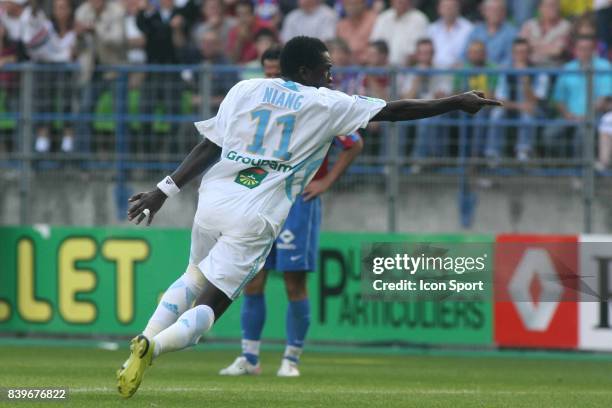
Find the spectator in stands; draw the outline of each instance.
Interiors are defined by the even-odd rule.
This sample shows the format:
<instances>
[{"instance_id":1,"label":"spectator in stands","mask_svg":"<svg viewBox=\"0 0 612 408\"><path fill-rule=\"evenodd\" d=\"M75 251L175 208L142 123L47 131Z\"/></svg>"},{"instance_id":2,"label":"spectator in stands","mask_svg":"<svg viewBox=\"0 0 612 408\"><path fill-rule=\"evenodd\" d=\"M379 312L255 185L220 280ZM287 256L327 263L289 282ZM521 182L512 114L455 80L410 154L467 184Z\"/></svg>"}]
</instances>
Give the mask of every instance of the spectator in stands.
<instances>
[{"instance_id":1,"label":"spectator in stands","mask_svg":"<svg viewBox=\"0 0 612 408\"><path fill-rule=\"evenodd\" d=\"M572 37L575 39L582 36L589 36L596 37L597 31L596 24L591 14L584 14L576 19L574 22ZM572 44L573 46L576 44Z\"/></svg>"},{"instance_id":2,"label":"spectator in stands","mask_svg":"<svg viewBox=\"0 0 612 408\"><path fill-rule=\"evenodd\" d=\"M294 10L288 14L284 20L281 35L281 39L284 43L296 36L304 35L318 38L323 41L332 40L336 34L337 17L336 13L332 8L318 0L299 0L298 3L299 8Z\"/></svg>"},{"instance_id":3,"label":"spectator in stands","mask_svg":"<svg viewBox=\"0 0 612 408\"><path fill-rule=\"evenodd\" d=\"M146 47L147 61L151 64L175 64L179 62L178 55L178 49L183 43L183 39L185 18L182 14L180 9L174 6L173 0L159 0L159 8L151 1L145 0L137 15L136 22L139 29L144 35L146 39Z\"/></svg>"},{"instance_id":4,"label":"spectator in stands","mask_svg":"<svg viewBox=\"0 0 612 408\"><path fill-rule=\"evenodd\" d=\"M349 47L354 59L355 64L364 64L366 51L368 46L370 36L377 18L376 13L368 8L366 0L344 0L343 4L346 12L346 16L338 22L336 33L337 37L343 40Z\"/></svg>"},{"instance_id":5,"label":"spectator in stands","mask_svg":"<svg viewBox=\"0 0 612 408\"><path fill-rule=\"evenodd\" d=\"M412 166L412 173L419 173L422 165L421 160L431 155L442 156L448 153L448 128L432 125L438 119L428 118L417 121L415 139L412 151L412 156L415 162ZM401 97L409 99L424 99L439 98L450 95L452 91L452 81L446 76L429 75L425 73L411 73L402 79L401 90ZM432 39L424 38L417 42L414 68L425 70L435 68L434 61L435 50Z\"/></svg>"},{"instance_id":6,"label":"spectator in stands","mask_svg":"<svg viewBox=\"0 0 612 408\"><path fill-rule=\"evenodd\" d=\"M192 44L198 44L199 39L203 38L204 33L210 30L216 31L224 42L224 49L226 49L230 31L236 26L236 19L230 16L225 15L223 1L221 0L204 0L201 7L202 15L202 20L194 26L191 34Z\"/></svg>"},{"instance_id":7,"label":"spectator in stands","mask_svg":"<svg viewBox=\"0 0 612 408\"><path fill-rule=\"evenodd\" d=\"M470 127L470 155L477 157L483 155L490 159L493 165L497 157L494 147L495 143L492 139L496 134L490 134L488 122L490 116L489 111L485 112L481 111L470 118L472 118L483 123L476 124ZM493 96L497 85L497 75L488 73L473 73L466 75L456 75L454 82L454 88L456 92L463 92L469 90L479 90L485 93L489 97ZM475 40L468 45L467 62L461 67L465 69L487 69L495 68L495 65L487 60L487 47L483 41Z\"/></svg>"},{"instance_id":8,"label":"spectator in stands","mask_svg":"<svg viewBox=\"0 0 612 408\"><path fill-rule=\"evenodd\" d=\"M75 31L77 35L77 53L79 62L83 71L83 79L87 80L91 79L96 64L123 64L126 60L126 49L124 25L124 9L118 2L105 0L87 0L78 7L75 14ZM113 75L105 75L107 79Z\"/></svg>"},{"instance_id":9,"label":"spectator in stands","mask_svg":"<svg viewBox=\"0 0 612 408\"><path fill-rule=\"evenodd\" d=\"M146 39L144 33L138 28L136 20L140 7L141 0L123 0L125 10L124 25L127 47L127 62L130 64L141 65L146 63ZM145 72L130 72L128 75L128 93L127 98L128 114L136 115L140 113L140 106L143 100L141 91L145 78ZM142 133L143 123L137 119L129 123L127 127L130 132L130 152L143 152L142 146L146 145L145 141L149 139Z\"/></svg>"},{"instance_id":10,"label":"spectator in stands","mask_svg":"<svg viewBox=\"0 0 612 408\"><path fill-rule=\"evenodd\" d=\"M526 39L529 43L532 53L530 57L531 62L537 66L559 66L563 61L564 53L567 48L570 32L571 34L571 24L566 20L561 17L559 0L541 0L539 8L539 16L531 19L524 24L520 32L519 36Z\"/></svg>"},{"instance_id":11,"label":"spectator in stands","mask_svg":"<svg viewBox=\"0 0 612 408\"><path fill-rule=\"evenodd\" d=\"M274 45L266 50L262 55L260 60L261 62L264 77L269 78L278 76L281 71L280 64L280 55L282 51L282 47L279 45Z\"/></svg>"},{"instance_id":12,"label":"spectator in stands","mask_svg":"<svg viewBox=\"0 0 612 408\"><path fill-rule=\"evenodd\" d=\"M18 112L18 90L16 86L19 82L17 73L4 70L2 68L5 64L9 64L17 62L17 43L10 40L8 32L0 19L0 113L14 113ZM6 151L11 152L16 146L14 133L17 127L14 120L0 121L0 154Z\"/></svg>"},{"instance_id":13,"label":"spectator in stands","mask_svg":"<svg viewBox=\"0 0 612 408\"><path fill-rule=\"evenodd\" d=\"M173 0L160 0L158 9L151 0L145 0L142 5L136 17L137 26L144 35L146 40L145 48L147 63L152 64L176 64L182 62L179 57L181 49L185 46L185 18L179 8L175 7ZM180 113L180 103L183 86L181 79L176 72L162 72L148 72L141 101L141 110L146 114L150 115L160 113L167 115L176 115ZM145 134L150 135L154 133L164 133L161 127L156 127L155 122L149 121ZM170 135L178 127L174 123L169 129Z\"/></svg>"},{"instance_id":14,"label":"spectator in stands","mask_svg":"<svg viewBox=\"0 0 612 408\"><path fill-rule=\"evenodd\" d=\"M520 27L526 22L534 16L534 12L537 8L540 0L507 0L507 5L512 19L514 23L518 27Z\"/></svg>"},{"instance_id":15,"label":"spectator in stands","mask_svg":"<svg viewBox=\"0 0 612 408\"><path fill-rule=\"evenodd\" d=\"M199 52L194 59L189 59L187 62L191 64L205 62L214 65L227 65L231 63L224 52L223 42L216 30L210 30L203 33L202 37L198 43L199 47ZM211 97L208 101L213 114L217 111L221 102L231 87L239 81L237 73L214 71L211 73L210 86L211 86L210 93ZM203 102L201 93L197 92L196 96L193 97L193 104L199 108ZM194 77L192 84L195 88L199 82L199 78Z\"/></svg>"},{"instance_id":16,"label":"spectator in stands","mask_svg":"<svg viewBox=\"0 0 612 408\"><path fill-rule=\"evenodd\" d=\"M390 88L389 90L390 80L388 74L367 74L364 79L364 86L365 94L378 98L388 100ZM370 43L367 50L366 59L366 66L372 68L386 68L389 63L389 49L387 45L384 41L378 40Z\"/></svg>"},{"instance_id":17,"label":"spectator in stands","mask_svg":"<svg viewBox=\"0 0 612 408\"><path fill-rule=\"evenodd\" d=\"M58 45L58 55L61 63L70 63L74 61L76 44L76 33L74 30L74 10L71 0L54 0L52 6L52 16L51 20ZM73 99L75 89L73 85L73 74L70 72L62 72L58 82L57 92L59 107L64 114L73 113ZM69 152L74 150L74 134L73 127L67 123L63 129L63 133L61 145L61 150L65 152Z\"/></svg>"},{"instance_id":18,"label":"spectator in stands","mask_svg":"<svg viewBox=\"0 0 612 408\"><path fill-rule=\"evenodd\" d=\"M89 114L94 113L94 104L98 101L98 97L106 90L112 91L111 81L116 78L116 73L108 71L102 72L95 72L96 64L108 64L112 65L123 64L127 61L127 48L125 39L124 20L124 9L120 3L107 0L87 0L76 9L75 18L75 32L77 36L76 55L80 66L81 72L79 83L82 89L81 100L79 107L79 112ZM88 129L88 122L82 120L77 131L78 138L83 138L84 145L88 146L90 141L86 139L91 135Z\"/></svg>"},{"instance_id":19,"label":"spectator in stands","mask_svg":"<svg viewBox=\"0 0 612 408\"><path fill-rule=\"evenodd\" d=\"M484 43L487 51L487 60L498 65L511 65L511 53L512 43L516 36L518 30L506 20L506 6L504 0L485 0L483 7L485 21L476 25L469 37L467 44L471 44L475 41L480 41Z\"/></svg>"},{"instance_id":20,"label":"spectator in stands","mask_svg":"<svg viewBox=\"0 0 612 408\"><path fill-rule=\"evenodd\" d=\"M257 59L258 56L254 38L257 32L264 28L272 28L270 24L258 18L254 13L254 4L249 0L240 0L236 6L237 25L228 33L227 54L231 62L243 64Z\"/></svg>"},{"instance_id":21,"label":"spectator in stands","mask_svg":"<svg viewBox=\"0 0 612 408\"><path fill-rule=\"evenodd\" d=\"M260 78L264 77L262 70L262 57L265 52L272 47L278 45L277 37L275 32L268 28L262 28L255 36L255 47L257 51L257 59L245 64L244 67L250 69L242 73L242 79L247 79Z\"/></svg>"},{"instance_id":22,"label":"spectator in stands","mask_svg":"<svg viewBox=\"0 0 612 408\"><path fill-rule=\"evenodd\" d=\"M394 65L399 66L404 66L409 65L411 58L415 51L417 40L426 35L427 27L429 22L426 16L420 11L413 7L412 0L391 0L391 8L383 12L378 16L370 39L373 41L381 40L386 42L389 48L389 62Z\"/></svg>"},{"instance_id":23,"label":"spectator in stands","mask_svg":"<svg viewBox=\"0 0 612 408\"><path fill-rule=\"evenodd\" d=\"M586 36L589 37L593 37L597 39L597 25L593 15L591 14L586 14L577 18L574 22L571 36L566 54L570 55L573 59L576 46L576 39ZM605 57L605 53L601 55Z\"/></svg>"},{"instance_id":24,"label":"spectator in stands","mask_svg":"<svg viewBox=\"0 0 612 408\"><path fill-rule=\"evenodd\" d=\"M363 94L382 99L388 100L390 93L390 79L388 74L374 74L370 73L363 76ZM368 68L378 68L380 69L387 68L389 64L389 49L385 41L380 40L370 42L367 50L366 57L366 64ZM367 125L366 129L368 135L380 136L381 130L381 124L378 122L372 122ZM367 146L366 150L370 153L374 153L373 146ZM379 150L380 153L384 152L385 145L383 144Z\"/></svg>"},{"instance_id":25,"label":"spectator in stands","mask_svg":"<svg viewBox=\"0 0 612 408\"><path fill-rule=\"evenodd\" d=\"M76 43L76 34L74 30L74 12L71 0L54 0L52 4L52 15L51 20L61 56L62 62L68 62L74 60L74 55Z\"/></svg>"},{"instance_id":26,"label":"spectator in stands","mask_svg":"<svg viewBox=\"0 0 612 408\"><path fill-rule=\"evenodd\" d=\"M561 145L560 140L567 131L573 134L573 146L575 155L579 153L582 136L579 131L581 122L587 115L587 105L586 78L584 74L568 73L559 75L555 84L553 99L563 119L576 124L568 126L549 126L545 129L544 136L545 145L553 152L559 152ZM564 65L564 70L569 71L591 68L595 70L608 70L612 69L610 62L602 58L596 56L596 39L591 36L582 36L576 39L575 52L576 59ZM606 106L606 97L612 96L612 76L606 73L594 74L593 85L593 107L598 115L604 113Z\"/></svg>"},{"instance_id":27,"label":"spectator in stands","mask_svg":"<svg viewBox=\"0 0 612 408\"><path fill-rule=\"evenodd\" d=\"M341 72L334 72L333 77L333 84L334 88L350 95L358 95L366 93L363 89L364 75L358 71L343 71ZM343 40L338 38L327 42L327 44L334 67L342 69L351 66L353 58L348 44Z\"/></svg>"},{"instance_id":28,"label":"spectator in stands","mask_svg":"<svg viewBox=\"0 0 612 408\"><path fill-rule=\"evenodd\" d=\"M439 0L437 10L440 18L428 26L427 35L432 40L435 53L433 63L436 67L443 68L449 68L459 64L463 56L463 50L466 48L468 37L473 29L473 25L466 19L460 16L460 0Z\"/></svg>"},{"instance_id":29,"label":"spectator in stands","mask_svg":"<svg viewBox=\"0 0 612 408\"><path fill-rule=\"evenodd\" d=\"M537 117L539 104L545 100L548 92L548 76L544 74L508 74L500 76L495 95L497 99L504 102L504 106L492 110L491 115L492 123L505 117L518 119L520 121L517 127L517 140L515 148L516 157L521 161L527 161L532 151L536 128L532 121ZM519 38L513 42L511 69L523 70L531 67L529 42L525 39ZM491 153L499 157L501 153L503 137L492 136ZM496 132L490 131L490 135L508 133L498 129Z\"/></svg>"},{"instance_id":30,"label":"spectator in stands","mask_svg":"<svg viewBox=\"0 0 612 408\"><path fill-rule=\"evenodd\" d=\"M16 43L10 40L9 36L8 31L4 25L0 21L0 68L6 64L11 64L17 62L17 50ZM2 72L0 75L0 83L4 86L9 79L14 79L16 73Z\"/></svg>"},{"instance_id":31,"label":"spectator in stands","mask_svg":"<svg viewBox=\"0 0 612 408\"><path fill-rule=\"evenodd\" d=\"M63 113L70 113L72 81L61 65L72 61L74 47L77 37L72 29L73 23L72 10L68 0L55 0L53 4L53 17L55 24L46 15L39 0L30 0L30 6L21 14L21 40L28 56L35 63L49 65L46 69L36 72L36 82L34 100L34 109L39 112L50 114L55 113L59 110ZM48 152L51 147L51 121L42 121L37 124L35 147L36 152ZM71 126L67 126L63 131L61 150L65 152L73 151L73 132Z\"/></svg>"},{"instance_id":32,"label":"spectator in stands","mask_svg":"<svg viewBox=\"0 0 612 408\"><path fill-rule=\"evenodd\" d=\"M603 116L598 127L599 149L599 158L595 166L597 171L602 172L609 166L612 153L612 97L606 97L604 103L604 110L607 112Z\"/></svg>"},{"instance_id":33,"label":"spectator in stands","mask_svg":"<svg viewBox=\"0 0 612 408\"><path fill-rule=\"evenodd\" d=\"M128 50L127 53L127 59L130 64L145 64L147 60L145 51L146 41L145 34L137 27L137 16L140 10L139 4L141 0L124 0L124 6L126 11L124 19L124 27L127 43Z\"/></svg>"},{"instance_id":34,"label":"spectator in stands","mask_svg":"<svg viewBox=\"0 0 612 408\"><path fill-rule=\"evenodd\" d=\"M596 14L597 34L597 38L603 43L604 49L604 53L607 53L608 59L612 59L612 29L611 25L612 19L612 0L594 0L594 7Z\"/></svg>"},{"instance_id":35,"label":"spectator in stands","mask_svg":"<svg viewBox=\"0 0 612 408\"><path fill-rule=\"evenodd\" d=\"M21 24L20 19L21 15L28 4L28 0L3 0L2 5L0 8L0 23L3 27L8 40L17 43L20 41L21 33Z\"/></svg>"}]
</instances>

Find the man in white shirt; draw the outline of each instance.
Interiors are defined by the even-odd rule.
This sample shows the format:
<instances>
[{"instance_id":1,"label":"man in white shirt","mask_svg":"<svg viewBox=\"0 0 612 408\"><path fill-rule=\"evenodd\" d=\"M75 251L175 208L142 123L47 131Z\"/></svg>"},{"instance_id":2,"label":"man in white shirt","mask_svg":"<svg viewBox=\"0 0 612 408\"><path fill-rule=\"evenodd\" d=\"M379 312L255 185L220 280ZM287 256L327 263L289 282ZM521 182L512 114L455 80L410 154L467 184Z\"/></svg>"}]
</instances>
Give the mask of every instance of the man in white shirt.
<instances>
[{"instance_id":1,"label":"man in white shirt","mask_svg":"<svg viewBox=\"0 0 612 408\"><path fill-rule=\"evenodd\" d=\"M0 24L5 27L10 40L14 42L19 42L21 39L21 23L20 18L24 10L28 4L28 0L4 0L2 6L0 9Z\"/></svg>"},{"instance_id":2,"label":"man in white shirt","mask_svg":"<svg viewBox=\"0 0 612 408\"><path fill-rule=\"evenodd\" d=\"M154 190L131 196L127 219L140 221L148 216L148 226L167 198L178 193L180 188L203 172L197 211L194 220L189 264L185 273L174 282L165 293L142 334L132 339L130 357L117 372L118 390L122 397L129 398L137 391L146 369L159 354L183 349L196 344L260 269L289 212L293 202L315 175L336 135L352 133L372 121L394 121L424 118L459 109L474 114L487 105L498 106L499 102L484 98L482 94L474 91L436 100L402 100L390 102L362 96L352 96L325 88L331 84L331 59L324 43L316 38L299 36L288 42L280 55L282 79L254 79L240 82L229 91L215 118L196 123L196 128L205 139L190 152L178 169L161 181Z\"/></svg>"},{"instance_id":3,"label":"man in white shirt","mask_svg":"<svg viewBox=\"0 0 612 408\"><path fill-rule=\"evenodd\" d=\"M281 32L281 41L286 42L297 36L309 36L325 41L333 39L336 33L337 15L335 11L325 4L321 4L321 0L298 0L298 8L292 11L288 14L284 20Z\"/></svg>"},{"instance_id":4,"label":"man in white shirt","mask_svg":"<svg viewBox=\"0 0 612 408\"><path fill-rule=\"evenodd\" d=\"M460 16L460 4L459 0L439 0L438 7L438 13L440 18L430 25L427 30L427 35L433 42L435 53L433 62L436 67L441 68L449 68L461 62L463 51L465 48L467 40L474 26L466 19Z\"/></svg>"},{"instance_id":5,"label":"man in white shirt","mask_svg":"<svg viewBox=\"0 0 612 408\"><path fill-rule=\"evenodd\" d=\"M372 41L383 40L388 44L390 52L389 57L390 63L397 66L404 66L409 65L410 59L415 52L417 40L426 35L427 27L429 22L426 16L420 10L413 8L412 0L391 0L391 8L381 13L378 17L375 24L370 38Z\"/></svg>"}]
</instances>

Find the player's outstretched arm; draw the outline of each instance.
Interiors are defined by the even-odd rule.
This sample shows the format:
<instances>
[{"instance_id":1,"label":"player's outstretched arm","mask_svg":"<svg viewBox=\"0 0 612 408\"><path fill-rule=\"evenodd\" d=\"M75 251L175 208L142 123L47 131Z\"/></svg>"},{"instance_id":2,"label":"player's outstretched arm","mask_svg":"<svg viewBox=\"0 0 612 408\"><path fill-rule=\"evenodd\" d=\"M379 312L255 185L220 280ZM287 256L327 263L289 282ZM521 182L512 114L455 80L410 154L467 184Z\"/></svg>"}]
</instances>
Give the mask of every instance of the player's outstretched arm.
<instances>
[{"instance_id":1,"label":"player's outstretched arm","mask_svg":"<svg viewBox=\"0 0 612 408\"><path fill-rule=\"evenodd\" d=\"M400 121L420 119L443 114L451 111L460 110L471 114L475 114L481 109L488 106L502 106L501 102L494 99L485 98L483 93L478 91L472 91L444 98L425 100L416 100L408 99L388 102L386 106L376 115L370 121Z\"/></svg>"},{"instance_id":2,"label":"player's outstretched arm","mask_svg":"<svg viewBox=\"0 0 612 408\"><path fill-rule=\"evenodd\" d=\"M207 139L204 140L194 147L175 171L170 176L177 188L179 189L195 178L209 168L212 164L218 160L221 152L221 148ZM149 192L143 192L133 195L128 201L130 205L128 212L128 220L130 221L137 217L136 224L139 224L145 217L144 210L149 209L149 217L147 221L147 226L151 224L155 214L162 206L167 198L166 194L157 187Z\"/></svg>"}]
</instances>

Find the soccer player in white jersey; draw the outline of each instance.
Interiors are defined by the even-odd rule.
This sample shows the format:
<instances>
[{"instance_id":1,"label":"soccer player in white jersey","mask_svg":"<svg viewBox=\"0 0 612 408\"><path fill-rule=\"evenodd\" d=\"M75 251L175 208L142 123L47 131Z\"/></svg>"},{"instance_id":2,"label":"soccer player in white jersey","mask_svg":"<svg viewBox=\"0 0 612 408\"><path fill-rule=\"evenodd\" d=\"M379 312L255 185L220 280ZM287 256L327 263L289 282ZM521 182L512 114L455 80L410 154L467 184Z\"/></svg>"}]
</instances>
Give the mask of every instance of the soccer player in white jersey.
<instances>
[{"instance_id":1,"label":"soccer player in white jersey","mask_svg":"<svg viewBox=\"0 0 612 408\"><path fill-rule=\"evenodd\" d=\"M204 140L192 150L177 169L158 184L156 189L131 196L127 219L139 221L147 217L148 226L167 198L177 194L182 186L206 170L201 182L198 206L193 225L190 257L186 272L173 283L165 293L143 332L131 341L130 356L117 372L118 390L123 397L131 397L140 385L146 368L160 355L192 346L207 332L238 295L249 280L259 271L297 195L301 193L316 172L336 135L349 134L373 121L395 121L419 119L458 110L474 114L487 105L494 106L501 104L474 91L437 100L400 100L391 102L360 96L351 96L326 88L331 82L331 59L325 46L318 38L296 37L286 44L281 55L282 79L253 79L240 82L229 91L214 118L195 123ZM217 162L208 170L209 165L218 158Z\"/></svg>"},{"instance_id":2,"label":"soccer player in white jersey","mask_svg":"<svg viewBox=\"0 0 612 408\"><path fill-rule=\"evenodd\" d=\"M242 338L242 354L228 366L220 370L220 375L256 375L262 372L259 356L262 334L266 320L265 287L270 269L282 273L288 301L285 322L286 345L277 374L281 377L296 377L300 375L299 363L310 324L310 302L307 289L307 275L315 270L317 257L319 250L319 235L322 207L320 195L332 186L362 150L363 143L360 135L356 132L349 135L336 136L331 145L341 150L333 166L328 166L329 155L327 155L311 182L305 188L303 194L297 196L278 237L275 241L263 267L243 289L240 319ZM277 78L281 76L280 61L281 47L271 47L262 54L261 63L266 78Z\"/></svg>"}]
</instances>

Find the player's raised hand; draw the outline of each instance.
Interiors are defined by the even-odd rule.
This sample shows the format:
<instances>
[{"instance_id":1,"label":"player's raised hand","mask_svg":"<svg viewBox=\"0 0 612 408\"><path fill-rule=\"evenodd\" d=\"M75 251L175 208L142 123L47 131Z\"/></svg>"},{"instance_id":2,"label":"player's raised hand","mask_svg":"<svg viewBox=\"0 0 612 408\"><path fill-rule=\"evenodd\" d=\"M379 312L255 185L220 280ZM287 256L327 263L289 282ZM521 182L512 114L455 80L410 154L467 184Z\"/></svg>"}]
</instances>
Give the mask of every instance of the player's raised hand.
<instances>
[{"instance_id":1,"label":"player's raised hand","mask_svg":"<svg viewBox=\"0 0 612 408\"><path fill-rule=\"evenodd\" d=\"M486 98L483 92L474 90L455 96L460 104L459 109L471 114L475 114L483 108L489 106L502 106L502 103L498 100Z\"/></svg>"},{"instance_id":2,"label":"player's raised hand","mask_svg":"<svg viewBox=\"0 0 612 408\"><path fill-rule=\"evenodd\" d=\"M148 217L146 226L149 226L152 222L155 214L157 213L164 203L167 197L162 191L156 188L153 191L138 193L129 198L128 202L130 206L128 210L128 220L131 221L136 218L136 225L140 224L144 218Z\"/></svg>"}]
</instances>

